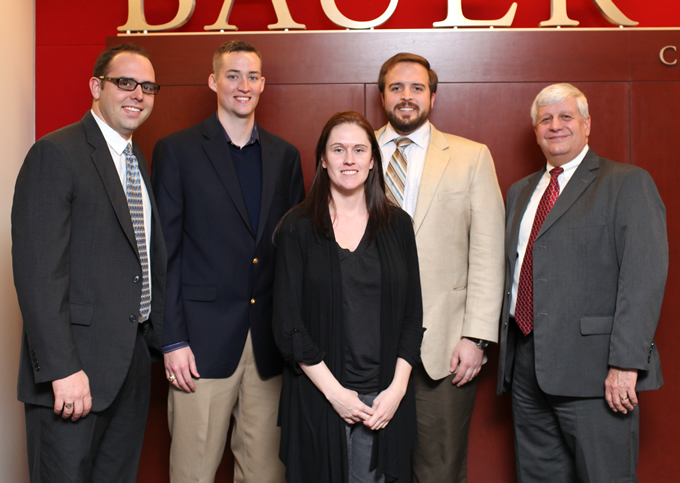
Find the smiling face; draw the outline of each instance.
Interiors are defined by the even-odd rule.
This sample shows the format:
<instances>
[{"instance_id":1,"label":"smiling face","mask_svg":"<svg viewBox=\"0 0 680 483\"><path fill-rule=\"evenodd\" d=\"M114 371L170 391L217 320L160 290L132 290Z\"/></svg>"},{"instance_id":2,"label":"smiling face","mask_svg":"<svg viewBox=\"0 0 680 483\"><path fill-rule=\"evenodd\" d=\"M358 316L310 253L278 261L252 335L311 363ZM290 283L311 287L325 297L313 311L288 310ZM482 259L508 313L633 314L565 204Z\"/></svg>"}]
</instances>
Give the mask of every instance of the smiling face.
<instances>
[{"instance_id":1,"label":"smiling face","mask_svg":"<svg viewBox=\"0 0 680 483\"><path fill-rule=\"evenodd\" d=\"M576 97L570 97L561 103L538 107L535 130L537 141L548 161L554 167L558 167L574 159L583 149L587 145L591 122L590 116L584 119L578 109Z\"/></svg>"},{"instance_id":2,"label":"smiling face","mask_svg":"<svg viewBox=\"0 0 680 483\"><path fill-rule=\"evenodd\" d=\"M401 135L407 135L415 131L427 121L435 100L435 94L430 92L428 71L424 66L413 62L399 62L388 71L385 77L385 90L381 95L386 115L390 123L397 133Z\"/></svg>"},{"instance_id":3,"label":"smiling face","mask_svg":"<svg viewBox=\"0 0 680 483\"><path fill-rule=\"evenodd\" d=\"M371 151L371 144L367 134L361 127L355 124L346 123L337 125L331 130L326 147L325 153L322 159L322 167L327 170L330 181L331 195L347 196L364 190L364 184L374 164Z\"/></svg>"},{"instance_id":4,"label":"smiling face","mask_svg":"<svg viewBox=\"0 0 680 483\"><path fill-rule=\"evenodd\" d=\"M261 73L261 61L257 54L253 52L236 51L223 54L221 58L220 66L217 72L210 75L209 80L209 87L218 94L218 116L245 118L254 117L254 112L265 84L265 80Z\"/></svg>"},{"instance_id":5,"label":"smiling face","mask_svg":"<svg viewBox=\"0 0 680 483\"><path fill-rule=\"evenodd\" d=\"M140 85L133 91L126 91L119 89L115 83L92 77L90 81L90 87L93 100L92 108L97 115L101 119L124 138L129 139L137 128L148 118L152 111L154 103L154 96L142 93L142 89ZM132 79L140 83L145 82L155 82L155 75L153 67L149 59L141 55L128 52L118 54L111 60L106 76L114 78L124 77Z\"/></svg>"}]
</instances>

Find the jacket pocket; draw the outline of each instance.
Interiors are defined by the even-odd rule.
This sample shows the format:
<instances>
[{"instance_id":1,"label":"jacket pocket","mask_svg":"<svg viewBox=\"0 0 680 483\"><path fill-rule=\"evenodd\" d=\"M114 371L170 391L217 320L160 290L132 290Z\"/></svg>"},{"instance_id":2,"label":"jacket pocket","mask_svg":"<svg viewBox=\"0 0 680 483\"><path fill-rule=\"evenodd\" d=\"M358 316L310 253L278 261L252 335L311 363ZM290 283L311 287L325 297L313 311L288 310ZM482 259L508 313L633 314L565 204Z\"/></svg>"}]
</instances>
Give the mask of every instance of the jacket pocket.
<instances>
[{"instance_id":1,"label":"jacket pocket","mask_svg":"<svg viewBox=\"0 0 680 483\"><path fill-rule=\"evenodd\" d=\"M461 199L469 197L469 190L463 190L461 191L445 191L437 193L437 200L450 200Z\"/></svg>"},{"instance_id":2,"label":"jacket pocket","mask_svg":"<svg viewBox=\"0 0 680 483\"><path fill-rule=\"evenodd\" d=\"M614 316L591 316L589 317L582 317L580 320L580 329L582 335L592 335L611 334L613 326Z\"/></svg>"},{"instance_id":3,"label":"jacket pocket","mask_svg":"<svg viewBox=\"0 0 680 483\"><path fill-rule=\"evenodd\" d=\"M91 325L93 312L93 305L89 304L70 303L71 323L76 325L89 326Z\"/></svg>"},{"instance_id":4,"label":"jacket pocket","mask_svg":"<svg viewBox=\"0 0 680 483\"><path fill-rule=\"evenodd\" d=\"M186 300L201 301L214 301L216 298L216 286L202 286L182 285L181 289L182 293L182 299Z\"/></svg>"}]
</instances>

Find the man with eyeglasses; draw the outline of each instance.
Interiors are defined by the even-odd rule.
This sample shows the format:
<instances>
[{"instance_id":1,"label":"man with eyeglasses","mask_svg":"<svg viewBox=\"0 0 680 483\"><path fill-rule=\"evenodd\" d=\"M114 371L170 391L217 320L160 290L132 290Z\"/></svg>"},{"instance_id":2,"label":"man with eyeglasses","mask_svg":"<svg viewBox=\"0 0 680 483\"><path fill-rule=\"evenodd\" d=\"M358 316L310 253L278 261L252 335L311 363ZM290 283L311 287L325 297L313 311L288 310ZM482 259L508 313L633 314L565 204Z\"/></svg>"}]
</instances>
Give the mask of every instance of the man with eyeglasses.
<instances>
[{"instance_id":1,"label":"man with eyeglasses","mask_svg":"<svg viewBox=\"0 0 680 483\"><path fill-rule=\"evenodd\" d=\"M129 43L106 49L97 60L89 83L93 106L80 121L39 139L29 151L17 179L12 214L13 263L15 283L24 324L17 397L25 404L29 470L31 481L60 482L112 481L135 482L149 401L151 350L159 351L164 306L166 250L144 156L132 139L133 132L150 116L158 89L152 64L144 50Z\"/></svg>"}]
</instances>

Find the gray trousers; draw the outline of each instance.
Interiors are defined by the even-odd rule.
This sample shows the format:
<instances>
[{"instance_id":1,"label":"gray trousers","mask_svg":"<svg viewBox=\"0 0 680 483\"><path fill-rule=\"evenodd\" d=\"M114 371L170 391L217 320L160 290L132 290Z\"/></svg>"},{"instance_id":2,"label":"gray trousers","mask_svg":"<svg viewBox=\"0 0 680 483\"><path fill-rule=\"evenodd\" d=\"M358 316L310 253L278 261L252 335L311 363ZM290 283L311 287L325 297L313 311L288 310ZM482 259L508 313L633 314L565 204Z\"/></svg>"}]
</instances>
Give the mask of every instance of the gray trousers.
<instances>
[{"instance_id":1,"label":"gray trousers","mask_svg":"<svg viewBox=\"0 0 680 483\"><path fill-rule=\"evenodd\" d=\"M369 471L371 460L374 437L375 432L362 423L356 423L352 425L346 424L346 439L348 456L349 478L349 483L384 483L384 475L376 477L376 470ZM372 406L374 399L378 396L378 392L358 396L361 401L368 406Z\"/></svg>"},{"instance_id":2,"label":"gray trousers","mask_svg":"<svg viewBox=\"0 0 680 483\"><path fill-rule=\"evenodd\" d=\"M520 333L517 337L512 389L512 396L517 470L519 483L548 482L552 483L583 482L637 482L636 471L638 460L639 422L639 409L626 414L615 413L609 408L604 398L578 398L548 395L540 389L536 377L533 334L525 336Z\"/></svg>"}]
</instances>

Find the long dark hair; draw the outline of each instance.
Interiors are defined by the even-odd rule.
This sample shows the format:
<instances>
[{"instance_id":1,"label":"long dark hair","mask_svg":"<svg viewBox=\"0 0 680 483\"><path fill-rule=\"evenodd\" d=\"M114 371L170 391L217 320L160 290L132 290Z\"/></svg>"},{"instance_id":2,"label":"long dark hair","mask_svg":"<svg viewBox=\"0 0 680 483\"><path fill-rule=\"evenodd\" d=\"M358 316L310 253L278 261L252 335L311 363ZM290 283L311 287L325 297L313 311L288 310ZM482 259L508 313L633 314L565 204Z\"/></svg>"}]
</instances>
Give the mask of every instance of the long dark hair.
<instances>
[{"instance_id":1,"label":"long dark hair","mask_svg":"<svg viewBox=\"0 0 680 483\"><path fill-rule=\"evenodd\" d=\"M385 186L380 148L372 127L362 114L354 111L347 111L334 114L327 122L323 129L316 148L316 173L311 189L305 200L292 210L298 214L296 221L304 217L309 217L314 235L317 240L321 237L330 238L328 219L329 215L329 205L332 201L332 196L330 188L330 180L327 170L323 168L322 161L332 129L339 125L346 124L355 124L364 130L369 140L374 164L364 184L364 194L369 215L368 226L369 243L373 240L378 230L386 226L389 220L390 211L395 207L385 194Z\"/></svg>"}]
</instances>

